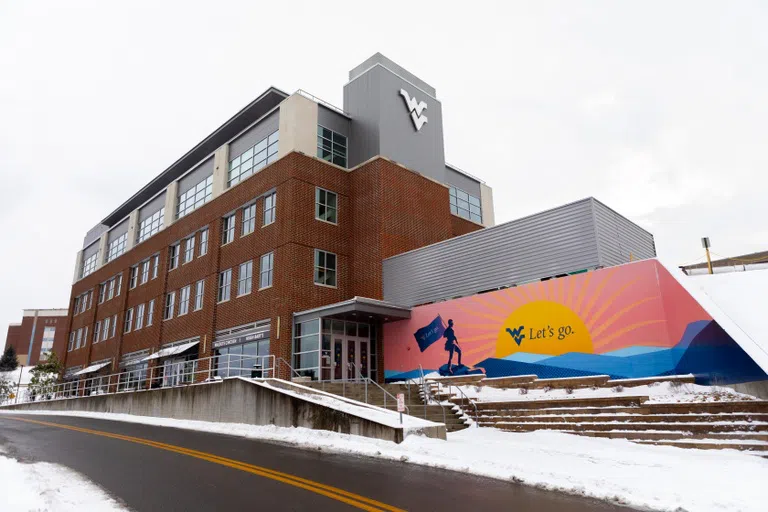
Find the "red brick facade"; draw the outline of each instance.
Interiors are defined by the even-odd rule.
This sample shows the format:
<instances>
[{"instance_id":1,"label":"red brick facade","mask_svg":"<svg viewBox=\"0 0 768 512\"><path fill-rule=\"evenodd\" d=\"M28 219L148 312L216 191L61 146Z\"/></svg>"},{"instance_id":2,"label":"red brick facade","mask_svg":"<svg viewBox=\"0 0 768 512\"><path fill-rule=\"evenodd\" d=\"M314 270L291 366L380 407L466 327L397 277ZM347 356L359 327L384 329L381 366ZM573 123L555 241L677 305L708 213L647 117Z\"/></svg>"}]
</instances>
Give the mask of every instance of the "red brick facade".
<instances>
[{"instance_id":1,"label":"red brick facade","mask_svg":"<svg viewBox=\"0 0 768 512\"><path fill-rule=\"evenodd\" d=\"M70 301L70 332L88 326L88 339L82 348L66 353L66 339L59 350L69 368L112 357L111 371L116 371L122 354L148 348L155 350L165 343L200 336L199 357L211 356L211 342L215 331L271 318L270 348L274 355L291 361L292 313L360 296L382 299L382 259L480 228L475 224L453 216L449 209L448 188L383 158L376 158L350 171L293 151L97 270L73 285ZM337 254L337 287L316 286L313 281L315 248ZM332 224L315 219L315 190L317 186L338 194L338 224ZM155 299L153 326L122 334L126 310ZM158 277L129 290L130 267L159 252L160 264ZM189 313L178 317L179 300L177 295L173 319L163 321L165 294L192 284ZM169 246L195 234L195 260L183 264L184 247L181 243L179 267L169 271ZM260 256L274 250L273 287L258 291ZM98 305L98 284L122 272L123 278L121 294ZM237 298L238 265L253 259L253 292ZM93 344L93 333L95 323L117 314L116 337ZM217 304L218 272L232 268L231 299ZM263 194L276 190L276 222L263 227ZM242 207L256 200L256 230L242 237ZM222 246L222 217L236 211L235 240ZM71 315L76 296L93 289L93 304L83 313ZM200 311L193 311L195 282L205 279L204 305ZM209 236L207 254L199 256L200 230L207 227Z\"/></svg>"},{"instance_id":2,"label":"red brick facade","mask_svg":"<svg viewBox=\"0 0 768 512\"><path fill-rule=\"evenodd\" d=\"M48 316L40 315L35 318L33 309L25 314L22 319L21 325L11 325L8 329L5 347L12 345L15 349L20 363L27 365L36 365L39 361L45 327L51 327L55 328L53 351L57 351L57 355L62 356L66 349L65 342L68 332L68 316ZM28 354L31 336L32 338L32 353Z\"/></svg>"}]
</instances>

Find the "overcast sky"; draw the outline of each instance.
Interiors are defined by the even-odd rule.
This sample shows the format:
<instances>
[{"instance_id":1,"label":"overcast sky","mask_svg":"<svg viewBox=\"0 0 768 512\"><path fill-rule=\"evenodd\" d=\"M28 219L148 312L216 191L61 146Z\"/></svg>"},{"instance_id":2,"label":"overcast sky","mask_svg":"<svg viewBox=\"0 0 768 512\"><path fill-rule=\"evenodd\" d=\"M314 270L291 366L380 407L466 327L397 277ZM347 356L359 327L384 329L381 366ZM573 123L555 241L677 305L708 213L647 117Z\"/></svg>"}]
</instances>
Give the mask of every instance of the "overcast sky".
<instances>
[{"instance_id":1,"label":"overcast sky","mask_svg":"<svg viewBox=\"0 0 768 512\"><path fill-rule=\"evenodd\" d=\"M290 93L302 88L340 107L348 71L378 50L435 87L443 106L446 160L485 180L494 190L496 220L502 222L592 195L653 232L660 257L677 265L701 259L700 236L710 236L715 253L730 256L768 248L768 29L768 5L764 2L541 1L467 2L349 2L159 1L105 2L0 0L0 222L3 228L0 279L0 337L7 323L20 320L23 308L67 307L76 256L86 231L271 84Z\"/></svg>"}]
</instances>

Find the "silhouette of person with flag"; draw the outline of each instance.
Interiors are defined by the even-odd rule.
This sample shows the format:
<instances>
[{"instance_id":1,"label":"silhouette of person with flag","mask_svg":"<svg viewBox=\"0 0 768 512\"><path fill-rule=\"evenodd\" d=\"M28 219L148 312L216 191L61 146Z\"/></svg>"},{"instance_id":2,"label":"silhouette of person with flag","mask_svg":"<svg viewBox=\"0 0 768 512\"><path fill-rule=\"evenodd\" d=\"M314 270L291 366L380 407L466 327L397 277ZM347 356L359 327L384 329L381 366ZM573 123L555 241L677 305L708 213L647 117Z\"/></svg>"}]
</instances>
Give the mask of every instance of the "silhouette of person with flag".
<instances>
[{"instance_id":1,"label":"silhouette of person with flag","mask_svg":"<svg viewBox=\"0 0 768 512\"><path fill-rule=\"evenodd\" d=\"M462 366L461 360L462 352L453 329L453 319L448 319L448 328L445 329L443 335L446 339L445 346L445 350L449 352L448 367L449 372L453 374L453 370L451 364L454 352L458 352L458 366Z\"/></svg>"}]
</instances>

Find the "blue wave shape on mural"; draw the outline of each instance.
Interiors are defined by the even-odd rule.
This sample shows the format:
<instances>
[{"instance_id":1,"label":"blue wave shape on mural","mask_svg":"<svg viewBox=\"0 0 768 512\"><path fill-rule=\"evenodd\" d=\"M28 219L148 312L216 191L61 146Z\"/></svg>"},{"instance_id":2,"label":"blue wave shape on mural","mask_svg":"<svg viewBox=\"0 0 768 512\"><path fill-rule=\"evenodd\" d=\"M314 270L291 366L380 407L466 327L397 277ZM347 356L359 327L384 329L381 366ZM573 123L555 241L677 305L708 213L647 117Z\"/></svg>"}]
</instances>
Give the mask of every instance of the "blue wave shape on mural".
<instances>
[{"instance_id":1,"label":"blue wave shape on mural","mask_svg":"<svg viewBox=\"0 0 768 512\"><path fill-rule=\"evenodd\" d=\"M638 352L626 351L624 355L617 355L617 350L611 355L603 354L571 353L550 357L533 362L526 362L507 359L490 358L474 365L485 369L488 377L496 377L531 374L535 374L542 378L557 378L596 375L609 375L613 378L633 378L693 373L697 382L703 384L719 383L726 384L768 379L768 376L716 322L703 320L691 323L686 328L680 341L673 348Z\"/></svg>"}]
</instances>

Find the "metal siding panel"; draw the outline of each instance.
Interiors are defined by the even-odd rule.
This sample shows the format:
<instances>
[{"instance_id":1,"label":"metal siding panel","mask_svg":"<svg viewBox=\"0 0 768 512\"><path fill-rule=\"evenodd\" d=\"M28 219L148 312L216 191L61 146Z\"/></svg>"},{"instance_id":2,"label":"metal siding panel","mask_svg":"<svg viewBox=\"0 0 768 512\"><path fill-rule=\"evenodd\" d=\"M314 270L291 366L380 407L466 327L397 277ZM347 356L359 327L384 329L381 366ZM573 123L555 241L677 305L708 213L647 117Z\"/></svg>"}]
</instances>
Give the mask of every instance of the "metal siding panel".
<instances>
[{"instance_id":1,"label":"metal siding panel","mask_svg":"<svg viewBox=\"0 0 768 512\"><path fill-rule=\"evenodd\" d=\"M86 259L94 254L98 253L99 245L100 240L97 240L89 246L84 249L83 252L83 261L87 260Z\"/></svg>"},{"instance_id":2,"label":"metal siding panel","mask_svg":"<svg viewBox=\"0 0 768 512\"><path fill-rule=\"evenodd\" d=\"M267 117L234 140L230 144L229 156L230 160L237 157L263 139L279 129L279 109Z\"/></svg>"},{"instance_id":3,"label":"metal siding panel","mask_svg":"<svg viewBox=\"0 0 768 512\"><path fill-rule=\"evenodd\" d=\"M383 263L384 300L403 305L413 305L469 295L482 291L590 268L598 266L594 226L591 208L587 200L486 229L386 259Z\"/></svg>"},{"instance_id":4,"label":"metal siding panel","mask_svg":"<svg viewBox=\"0 0 768 512\"><path fill-rule=\"evenodd\" d=\"M349 119L326 107L321 104L318 104L318 124L319 124L335 132L345 136L349 139L350 136L350 121ZM349 140L348 141L348 148L349 146Z\"/></svg>"},{"instance_id":5,"label":"metal siding panel","mask_svg":"<svg viewBox=\"0 0 768 512\"><path fill-rule=\"evenodd\" d=\"M109 243L118 238L123 234L128 232L129 219L127 218L121 222L109 231L108 238L107 242Z\"/></svg>"},{"instance_id":6,"label":"metal siding panel","mask_svg":"<svg viewBox=\"0 0 768 512\"><path fill-rule=\"evenodd\" d=\"M139 214L139 223L145 220L165 206L165 197L167 193L163 192L149 202L140 209Z\"/></svg>"},{"instance_id":7,"label":"metal siding panel","mask_svg":"<svg viewBox=\"0 0 768 512\"><path fill-rule=\"evenodd\" d=\"M197 184L213 174L214 166L214 159L212 155L191 172L185 176L179 181L177 194L180 195L196 186Z\"/></svg>"},{"instance_id":8,"label":"metal siding panel","mask_svg":"<svg viewBox=\"0 0 768 512\"><path fill-rule=\"evenodd\" d=\"M445 169L445 184L452 185L480 199L481 194L480 189L480 183L473 179L446 166Z\"/></svg>"},{"instance_id":9,"label":"metal siding panel","mask_svg":"<svg viewBox=\"0 0 768 512\"><path fill-rule=\"evenodd\" d=\"M353 116L350 124L351 134L348 141L349 161L347 165L351 168L379 154L379 127L377 122L380 106L378 101L366 102L366 98L378 98L379 84L369 72L344 86L344 111Z\"/></svg>"},{"instance_id":10,"label":"metal siding panel","mask_svg":"<svg viewBox=\"0 0 768 512\"><path fill-rule=\"evenodd\" d=\"M597 200L593 200L599 246L600 260L601 266L612 266L630 262L630 253L633 260L652 258L656 256L653 235Z\"/></svg>"}]
</instances>

